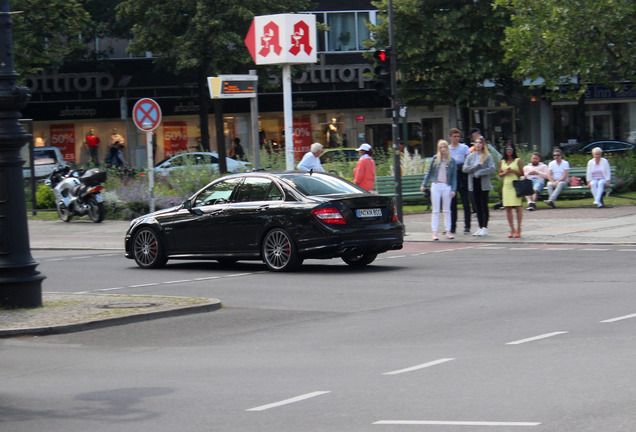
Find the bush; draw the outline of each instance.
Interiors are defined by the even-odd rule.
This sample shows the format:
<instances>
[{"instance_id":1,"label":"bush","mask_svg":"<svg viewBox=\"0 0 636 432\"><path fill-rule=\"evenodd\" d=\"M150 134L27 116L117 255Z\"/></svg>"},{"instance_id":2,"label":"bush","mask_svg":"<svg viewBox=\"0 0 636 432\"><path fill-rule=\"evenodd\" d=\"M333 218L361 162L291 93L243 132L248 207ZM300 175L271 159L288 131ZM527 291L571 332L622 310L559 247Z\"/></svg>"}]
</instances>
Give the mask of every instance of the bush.
<instances>
[{"instance_id":1,"label":"bush","mask_svg":"<svg viewBox=\"0 0 636 432\"><path fill-rule=\"evenodd\" d=\"M43 209L50 209L55 208L55 198L52 189L48 186L43 184L38 186L36 190L36 208Z\"/></svg>"}]
</instances>

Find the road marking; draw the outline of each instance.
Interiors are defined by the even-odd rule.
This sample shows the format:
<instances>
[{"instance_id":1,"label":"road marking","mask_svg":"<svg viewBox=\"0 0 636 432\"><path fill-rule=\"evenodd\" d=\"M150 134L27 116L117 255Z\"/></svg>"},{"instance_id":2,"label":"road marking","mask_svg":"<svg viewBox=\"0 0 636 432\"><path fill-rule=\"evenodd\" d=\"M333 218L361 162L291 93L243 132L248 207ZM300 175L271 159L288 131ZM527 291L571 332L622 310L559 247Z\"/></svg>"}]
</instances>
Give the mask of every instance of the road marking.
<instances>
[{"instance_id":1,"label":"road marking","mask_svg":"<svg viewBox=\"0 0 636 432\"><path fill-rule=\"evenodd\" d=\"M582 248L581 251L608 251L611 249L595 248Z\"/></svg>"},{"instance_id":2,"label":"road marking","mask_svg":"<svg viewBox=\"0 0 636 432\"><path fill-rule=\"evenodd\" d=\"M195 278L191 280L198 281L211 280L215 279L219 279L221 277L219 276L210 276L212 277L207 277Z\"/></svg>"},{"instance_id":3,"label":"road marking","mask_svg":"<svg viewBox=\"0 0 636 432\"><path fill-rule=\"evenodd\" d=\"M329 391L317 391L315 392L309 393L288 399L273 403L256 407L254 408L248 409L245 411L262 411L273 408L297 402L304 400L322 395L331 392Z\"/></svg>"},{"instance_id":4,"label":"road marking","mask_svg":"<svg viewBox=\"0 0 636 432\"><path fill-rule=\"evenodd\" d=\"M569 333L566 331L560 331L558 332L554 332L540 335L529 338L506 343L506 345L516 345L534 341L543 339L551 337L562 334Z\"/></svg>"},{"instance_id":5,"label":"road marking","mask_svg":"<svg viewBox=\"0 0 636 432\"><path fill-rule=\"evenodd\" d=\"M629 314L631 315L627 315L601 321L599 322L603 323L611 323L623 320L634 318L636 318L636 314Z\"/></svg>"},{"instance_id":6,"label":"road marking","mask_svg":"<svg viewBox=\"0 0 636 432\"><path fill-rule=\"evenodd\" d=\"M433 366L454 360L456 358L445 358L441 359L422 364L402 369L390 372L383 373L383 375L395 375L399 374L413 371Z\"/></svg>"},{"instance_id":7,"label":"road marking","mask_svg":"<svg viewBox=\"0 0 636 432\"><path fill-rule=\"evenodd\" d=\"M154 283L148 283L144 284L134 285L129 286L129 288L135 288L144 287L160 285L161 283L156 282Z\"/></svg>"},{"instance_id":8,"label":"road marking","mask_svg":"<svg viewBox=\"0 0 636 432\"><path fill-rule=\"evenodd\" d=\"M161 283L163 284L167 284L184 283L190 282L193 280L191 279L187 280L183 280L165 281Z\"/></svg>"},{"instance_id":9,"label":"road marking","mask_svg":"<svg viewBox=\"0 0 636 432\"><path fill-rule=\"evenodd\" d=\"M504 422L482 421L427 421L405 420L383 420L372 423L376 425L430 425L453 426L508 426L531 427L542 425L540 422Z\"/></svg>"},{"instance_id":10,"label":"road marking","mask_svg":"<svg viewBox=\"0 0 636 432\"><path fill-rule=\"evenodd\" d=\"M387 259L403 258L408 256L406 255L397 255L395 256L388 256Z\"/></svg>"},{"instance_id":11,"label":"road marking","mask_svg":"<svg viewBox=\"0 0 636 432\"><path fill-rule=\"evenodd\" d=\"M112 291L124 289L127 287L113 287L115 288L111 288L99 289L94 292ZM89 292L85 292L83 293L87 293Z\"/></svg>"}]
</instances>

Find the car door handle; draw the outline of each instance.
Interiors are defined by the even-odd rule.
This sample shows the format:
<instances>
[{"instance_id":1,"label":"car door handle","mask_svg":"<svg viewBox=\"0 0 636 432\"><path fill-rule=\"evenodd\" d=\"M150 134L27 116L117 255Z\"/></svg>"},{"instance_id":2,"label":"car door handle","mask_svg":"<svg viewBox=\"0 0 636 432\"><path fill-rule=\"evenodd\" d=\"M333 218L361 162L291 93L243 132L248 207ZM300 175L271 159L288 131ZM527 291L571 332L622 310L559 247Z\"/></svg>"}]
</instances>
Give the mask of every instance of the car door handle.
<instances>
[{"instance_id":1,"label":"car door handle","mask_svg":"<svg viewBox=\"0 0 636 432\"><path fill-rule=\"evenodd\" d=\"M268 203L267 205L262 205L260 206L255 210L260 211L266 211L269 207Z\"/></svg>"}]
</instances>

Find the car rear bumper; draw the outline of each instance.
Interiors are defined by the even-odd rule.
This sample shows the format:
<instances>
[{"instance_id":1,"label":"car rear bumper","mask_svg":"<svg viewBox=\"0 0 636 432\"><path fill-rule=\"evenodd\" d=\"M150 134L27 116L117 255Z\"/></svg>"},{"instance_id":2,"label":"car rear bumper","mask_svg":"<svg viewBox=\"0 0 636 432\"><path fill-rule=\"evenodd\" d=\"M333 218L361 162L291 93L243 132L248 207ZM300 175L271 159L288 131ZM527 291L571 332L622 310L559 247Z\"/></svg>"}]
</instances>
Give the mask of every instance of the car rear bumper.
<instances>
[{"instance_id":1,"label":"car rear bumper","mask_svg":"<svg viewBox=\"0 0 636 432\"><path fill-rule=\"evenodd\" d=\"M392 250L397 250L402 249L403 245L404 231L404 227L397 227L390 230L385 230L381 232L373 231L363 234L357 233L354 235L349 234L333 235L327 239L323 238L316 240L304 240L299 242L297 246L300 254L304 259L311 258L328 258L341 257L347 255L365 253L380 253Z\"/></svg>"}]
</instances>

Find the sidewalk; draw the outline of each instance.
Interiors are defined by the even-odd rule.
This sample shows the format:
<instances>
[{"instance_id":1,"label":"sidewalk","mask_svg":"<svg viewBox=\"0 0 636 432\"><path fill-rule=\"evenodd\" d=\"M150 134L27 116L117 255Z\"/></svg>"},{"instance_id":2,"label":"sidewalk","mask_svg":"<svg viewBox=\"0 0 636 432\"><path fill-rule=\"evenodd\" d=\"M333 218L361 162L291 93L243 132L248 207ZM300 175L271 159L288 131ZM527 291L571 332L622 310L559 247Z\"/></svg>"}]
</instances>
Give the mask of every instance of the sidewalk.
<instances>
[{"instance_id":1,"label":"sidewalk","mask_svg":"<svg viewBox=\"0 0 636 432\"><path fill-rule=\"evenodd\" d=\"M461 213L455 242L500 243L541 243L620 244L636 244L636 206L629 206L597 208L591 206L587 207L543 209L532 212L523 210L522 237L518 239L507 239L509 231L505 210L490 210L489 235L485 237L475 237L463 234L463 222ZM96 224L88 220L74 220L70 222L29 220L28 224L31 249L91 249L124 250L124 234L130 224L126 221L106 221ZM405 215L406 241L431 241L430 213ZM475 214L472 218L471 232L475 232L478 228ZM450 241L443 239L439 241Z\"/></svg>"}]
</instances>

